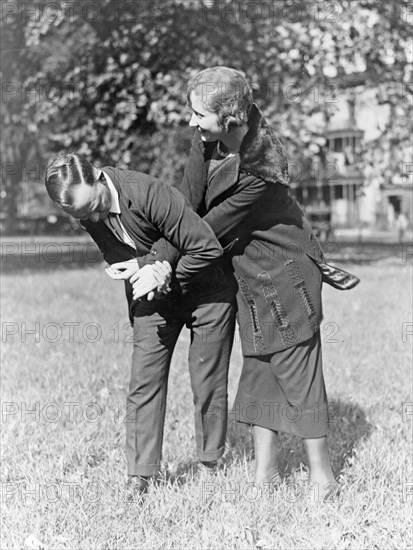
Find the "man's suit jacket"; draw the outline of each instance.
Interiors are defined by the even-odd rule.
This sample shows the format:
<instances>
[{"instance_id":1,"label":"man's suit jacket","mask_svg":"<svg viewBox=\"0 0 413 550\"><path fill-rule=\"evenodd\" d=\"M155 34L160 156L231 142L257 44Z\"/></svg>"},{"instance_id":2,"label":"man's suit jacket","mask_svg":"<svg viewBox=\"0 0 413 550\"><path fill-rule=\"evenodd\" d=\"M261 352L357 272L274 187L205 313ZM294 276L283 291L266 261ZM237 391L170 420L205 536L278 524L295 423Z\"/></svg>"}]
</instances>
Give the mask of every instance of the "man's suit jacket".
<instances>
[{"instance_id":1,"label":"man's suit jacket","mask_svg":"<svg viewBox=\"0 0 413 550\"><path fill-rule=\"evenodd\" d=\"M178 281L183 284L203 270L222 255L222 250L212 230L187 204L183 196L175 189L163 184L153 177L139 172L109 167L102 169L109 176L119 194L120 220L136 246L136 250L119 241L103 221L93 222L85 219L80 223L87 230L102 252L105 260L110 264L146 255L146 263L154 262L162 255L152 248L153 243L164 237L165 246L173 246L180 258L180 269ZM133 307L130 284L126 282L126 290L131 312Z\"/></svg>"}]
</instances>

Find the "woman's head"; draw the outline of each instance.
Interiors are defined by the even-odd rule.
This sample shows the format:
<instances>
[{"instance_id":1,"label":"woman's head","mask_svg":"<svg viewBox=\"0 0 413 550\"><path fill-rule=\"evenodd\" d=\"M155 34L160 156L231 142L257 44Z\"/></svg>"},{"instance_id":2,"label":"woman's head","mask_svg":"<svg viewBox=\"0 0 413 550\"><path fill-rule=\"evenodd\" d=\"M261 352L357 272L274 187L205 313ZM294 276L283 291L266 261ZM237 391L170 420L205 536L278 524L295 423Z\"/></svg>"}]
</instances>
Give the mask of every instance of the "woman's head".
<instances>
[{"instance_id":1,"label":"woman's head","mask_svg":"<svg viewBox=\"0 0 413 550\"><path fill-rule=\"evenodd\" d=\"M228 133L232 128L241 126L247 123L249 114L253 101L251 88L248 84L243 75L238 71L229 67L218 66L206 69L200 72L192 78L188 85L187 96L188 102L193 108L195 103L199 106L202 105L204 109L217 115L217 122L222 131ZM198 112L195 108L195 118Z\"/></svg>"},{"instance_id":2,"label":"woman's head","mask_svg":"<svg viewBox=\"0 0 413 550\"><path fill-rule=\"evenodd\" d=\"M100 170L96 168L88 161L79 155L73 154L61 155L49 162L46 170L45 181L46 188L50 198L68 213L77 218L99 221L108 215L111 204L110 192L105 182L98 181L101 174Z\"/></svg>"}]
</instances>

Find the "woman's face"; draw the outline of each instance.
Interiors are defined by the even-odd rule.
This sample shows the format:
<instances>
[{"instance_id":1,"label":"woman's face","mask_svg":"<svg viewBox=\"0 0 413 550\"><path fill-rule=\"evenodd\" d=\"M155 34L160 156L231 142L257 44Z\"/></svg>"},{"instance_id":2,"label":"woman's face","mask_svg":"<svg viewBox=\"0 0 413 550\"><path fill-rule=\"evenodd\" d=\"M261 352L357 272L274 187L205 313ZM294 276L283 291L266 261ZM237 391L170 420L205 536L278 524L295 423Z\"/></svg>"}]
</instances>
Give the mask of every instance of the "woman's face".
<instances>
[{"instance_id":1,"label":"woman's face","mask_svg":"<svg viewBox=\"0 0 413 550\"><path fill-rule=\"evenodd\" d=\"M189 122L189 126L193 127L197 127L200 133L202 141L211 142L222 139L226 134L222 127L219 124L219 120L217 114L205 108L199 96L198 97L193 91L190 96L190 102L193 113Z\"/></svg>"}]
</instances>

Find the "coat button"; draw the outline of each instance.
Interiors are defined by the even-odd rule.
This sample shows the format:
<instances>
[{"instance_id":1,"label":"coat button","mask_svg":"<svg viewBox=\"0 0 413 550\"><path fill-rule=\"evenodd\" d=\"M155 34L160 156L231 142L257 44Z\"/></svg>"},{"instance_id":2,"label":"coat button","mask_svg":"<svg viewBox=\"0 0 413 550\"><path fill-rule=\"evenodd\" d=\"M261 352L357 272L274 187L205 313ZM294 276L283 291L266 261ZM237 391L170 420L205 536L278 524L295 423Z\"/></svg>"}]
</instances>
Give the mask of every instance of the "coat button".
<instances>
[{"instance_id":1,"label":"coat button","mask_svg":"<svg viewBox=\"0 0 413 550\"><path fill-rule=\"evenodd\" d=\"M152 248L151 253L152 255L156 255L157 254L157 250L153 249Z\"/></svg>"}]
</instances>

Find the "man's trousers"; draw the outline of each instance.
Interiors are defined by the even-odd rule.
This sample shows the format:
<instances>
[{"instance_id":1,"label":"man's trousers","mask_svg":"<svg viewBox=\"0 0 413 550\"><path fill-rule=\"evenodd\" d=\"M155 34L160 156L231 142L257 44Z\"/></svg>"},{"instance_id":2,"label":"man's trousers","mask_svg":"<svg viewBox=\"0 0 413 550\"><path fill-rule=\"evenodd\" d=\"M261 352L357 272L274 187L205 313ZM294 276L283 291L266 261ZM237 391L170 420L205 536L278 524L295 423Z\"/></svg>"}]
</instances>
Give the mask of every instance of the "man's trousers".
<instances>
[{"instance_id":1,"label":"man's trousers","mask_svg":"<svg viewBox=\"0 0 413 550\"><path fill-rule=\"evenodd\" d=\"M153 476L160 470L169 370L173 351L182 328L185 324L191 331L188 363L195 410L195 429L197 454L200 461L215 461L224 453L227 422L227 392L228 370L235 325L235 305L233 291L221 290L213 295L185 297L180 300L171 299L142 302L134 309L134 345L129 392L127 400L126 437L126 453L129 475Z\"/></svg>"}]
</instances>

